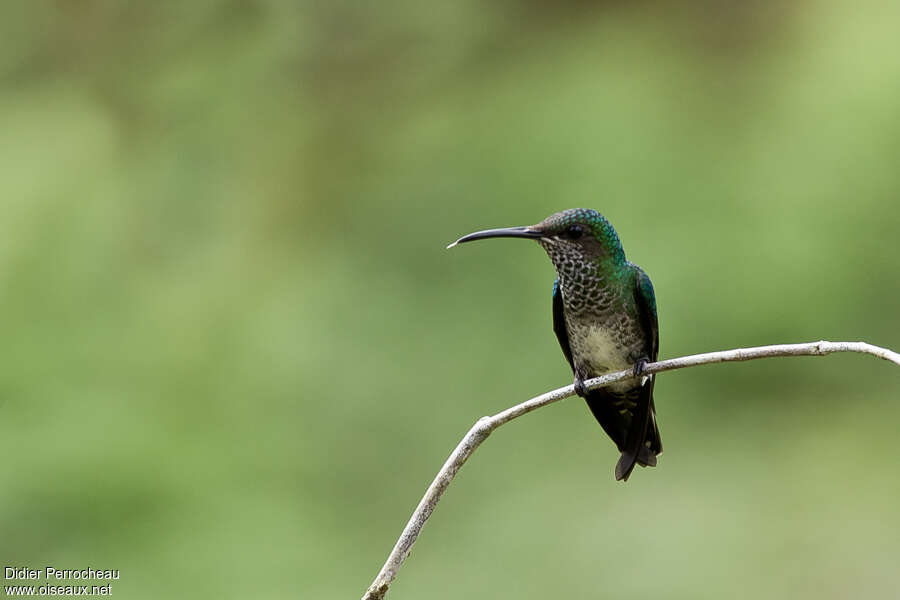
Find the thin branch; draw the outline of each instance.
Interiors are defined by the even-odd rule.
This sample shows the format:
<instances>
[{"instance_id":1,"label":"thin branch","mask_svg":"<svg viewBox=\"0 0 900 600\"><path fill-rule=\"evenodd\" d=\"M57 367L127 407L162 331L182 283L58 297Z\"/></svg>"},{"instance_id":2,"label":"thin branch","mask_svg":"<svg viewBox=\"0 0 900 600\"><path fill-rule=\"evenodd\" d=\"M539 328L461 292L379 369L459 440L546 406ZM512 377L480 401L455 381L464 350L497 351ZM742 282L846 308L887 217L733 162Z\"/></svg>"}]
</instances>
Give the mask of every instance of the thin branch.
<instances>
[{"instance_id":1,"label":"thin branch","mask_svg":"<svg viewBox=\"0 0 900 600\"><path fill-rule=\"evenodd\" d=\"M447 459L416 508L384 565L362 600L382 600L389 587L439 500L461 467L484 440L498 427L516 418L542 407L574 395L573 385L569 385L538 396L489 417L483 417L476 422ZM819 356L840 352L852 352L869 354L900 365L900 354L887 349L860 342L838 342L821 341L812 343L773 345L706 353L665 360L648 364L644 371L644 375L708 364L752 360L762 358L792 356ZM633 377L631 369L604 375L584 382L588 389L600 388Z\"/></svg>"}]
</instances>

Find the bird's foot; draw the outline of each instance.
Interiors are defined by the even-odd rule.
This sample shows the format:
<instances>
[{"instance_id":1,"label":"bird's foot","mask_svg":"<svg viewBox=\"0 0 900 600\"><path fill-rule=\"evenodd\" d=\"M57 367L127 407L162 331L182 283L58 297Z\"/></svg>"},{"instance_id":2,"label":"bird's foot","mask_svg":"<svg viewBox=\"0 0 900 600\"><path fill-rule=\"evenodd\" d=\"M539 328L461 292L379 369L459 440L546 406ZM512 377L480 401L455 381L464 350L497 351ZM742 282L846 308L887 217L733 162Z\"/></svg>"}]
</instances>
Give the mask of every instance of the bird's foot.
<instances>
[{"instance_id":1,"label":"bird's foot","mask_svg":"<svg viewBox=\"0 0 900 600\"><path fill-rule=\"evenodd\" d=\"M575 393L582 398L586 398L588 391L585 386L584 381L582 378L576 375L573 385L574 385Z\"/></svg>"},{"instance_id":2,"label":"bird's foot","mask_svg":"<svg viewBox=\"0 0 900 600\"><path fill-rule=\"evenodd\" d=\"M638 377L642 375L646 367L650 362L647 358L640 358L635 364L633 368L633 376Z\"/></svg>"}]
</instances>

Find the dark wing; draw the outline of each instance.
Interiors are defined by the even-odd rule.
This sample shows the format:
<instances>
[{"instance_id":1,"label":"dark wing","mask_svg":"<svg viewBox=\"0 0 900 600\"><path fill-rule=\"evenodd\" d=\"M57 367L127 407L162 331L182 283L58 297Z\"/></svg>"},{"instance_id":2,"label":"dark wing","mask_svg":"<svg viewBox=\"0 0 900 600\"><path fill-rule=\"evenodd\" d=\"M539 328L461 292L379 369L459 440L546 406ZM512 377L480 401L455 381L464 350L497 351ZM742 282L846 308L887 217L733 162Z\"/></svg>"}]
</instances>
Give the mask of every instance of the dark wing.
<instances>
[{"instance_id":1,"label":"dark wing","mask_svg":"<svg viewBox=\"0 0 900 600\"><path fill-rule=\"evenodd\" d=\"M659 347L659 328L655 294L651 280L639 267L635 266L637 273L635 292L636 303L642 328L650 342L650 348L649 361L654 362L658 361ZM656 420L655 406L653 399L653 389L655 385L655 375L651 375L650 379L643 388L643 392L649 399L649 411L643 445L649 442L649 456L639 456L639 462L644 463L646 457L652 467L656 462L655 456L662 453L662 444Z\"/></svg>"},{"instance_id":2,"label":"dark wing","mask_svg":"<svg viewBox=\"0 0 900 600\"><path fill-rule=\"evenodd\" d=\"M554 281L552 297L553 317L553 328L562 350L574 373L574 365L566 327L564 314L563 301L558 278Z\"/></svg>"},{"instance_id":3,"label":"dark wing","mask_svg":"<svg viewBox=\"0 0 900 600\"><path fill-rule=\"evenodd\" d=\"M631 391L637 394L636 404L621 457L616 467L616 478L626 481L636 463L645 466L656 466L656 456L663 451L656 421L653 399L653 392L655 377L651 375L650 379ZM658 321L654 291L649 277L636 265L631 265L635 272L635 303L644 338L648 343L645 347L647 351L647 359L651 362L657 361L659 344L658 333Z\"/></svg>"},{"instance_id":4,"label":"dark wing","mask_svg":"<svg viewBox=\"0 0 900 600\"><path fill-rule=\"evenodd\" d=\"M640 322L646 338L651 340L648 357L651 362L655 362L658 358L659 342L658 320L656 303L654 290L650 279L639 267L634 266L637 273L635 289L635 298Z\"/></svg>"}]
</instances>

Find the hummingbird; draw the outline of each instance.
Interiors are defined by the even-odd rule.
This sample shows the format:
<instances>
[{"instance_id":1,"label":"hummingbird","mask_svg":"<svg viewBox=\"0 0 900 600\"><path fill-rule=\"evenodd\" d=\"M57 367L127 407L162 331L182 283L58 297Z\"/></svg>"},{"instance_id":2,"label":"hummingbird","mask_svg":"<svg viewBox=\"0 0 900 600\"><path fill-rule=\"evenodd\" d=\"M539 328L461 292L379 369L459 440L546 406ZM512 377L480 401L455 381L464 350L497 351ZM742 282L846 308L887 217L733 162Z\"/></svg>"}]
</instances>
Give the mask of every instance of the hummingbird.
<instances>
[{"instance_id":1,"label":"hummingbird","mask_svg":"<svg viewBox=\"0 0 900 600\"><path fill-rule=\"evenodd\" d=\"M654 290L650 279L641 268L627 260L617 233L609 221L597 210L578 208L555 213L535 225L484 230L465 235L448 246L489 238L521 238L537 241L549 256L557 275L552 288L553 329L574 376L574 387L577 394L585 399L591 412L621 453L615 468L615 480L627 481L636 464L643 466L657 466L657 457L662 451L653 398L655 375L643 375L646 364L657 361L659 344L657 311ZM608 373L632 368L634 377L599 389L587 390L583 381Z\"/></svg>"}]
</instances>

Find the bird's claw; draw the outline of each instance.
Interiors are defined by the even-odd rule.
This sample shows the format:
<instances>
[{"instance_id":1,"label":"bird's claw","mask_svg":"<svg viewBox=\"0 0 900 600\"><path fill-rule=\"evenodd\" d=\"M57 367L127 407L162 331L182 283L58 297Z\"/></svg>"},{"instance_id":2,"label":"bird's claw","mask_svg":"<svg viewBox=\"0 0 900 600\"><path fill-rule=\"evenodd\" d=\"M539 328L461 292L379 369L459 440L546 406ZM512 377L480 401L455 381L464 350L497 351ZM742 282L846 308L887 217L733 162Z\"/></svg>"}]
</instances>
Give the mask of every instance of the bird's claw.
<instances>
[{"instance_id":1,"label":"bird's claw","mask_svg":"<svg viewBox=\"0 0 900 600\"><path fill-rule=\"evenodd\" d=\"M649 360L645 358L640 358L635 364L633 368L633 376L637 377L641 376L649 362Z\"/></svg>"},{"instance_id":2,"label":"bird's claw","mask_svg":"<svg viewBox=\"0 0 900 600\"><path fill-rule=\"evenodd\" d=\"M584 384L584 380L576 376L573 384L575 392L579 397L586 398L588 392Z\"/></svg>"}]
</instances>

